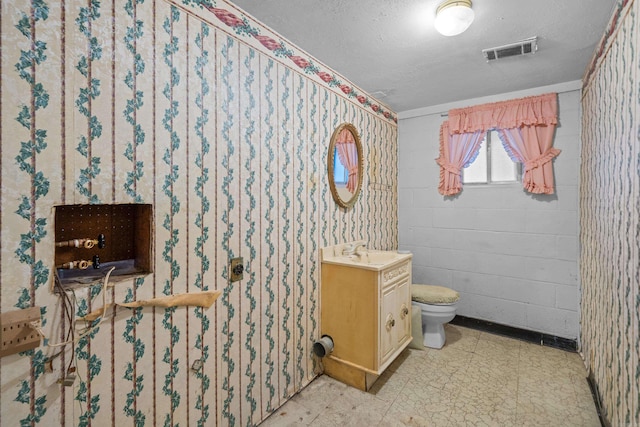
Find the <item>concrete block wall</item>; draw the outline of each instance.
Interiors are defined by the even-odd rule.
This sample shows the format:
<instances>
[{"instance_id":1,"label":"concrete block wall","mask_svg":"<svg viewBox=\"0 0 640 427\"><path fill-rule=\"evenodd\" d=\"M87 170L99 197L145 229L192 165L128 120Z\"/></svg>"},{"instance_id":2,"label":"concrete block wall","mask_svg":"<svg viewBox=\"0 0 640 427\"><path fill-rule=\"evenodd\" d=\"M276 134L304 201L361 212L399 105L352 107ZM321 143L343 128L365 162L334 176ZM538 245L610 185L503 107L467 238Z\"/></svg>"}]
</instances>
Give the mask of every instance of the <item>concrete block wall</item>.
<instances>
[{"instance_id":1,"label":"concrete block wall","mask_svg":"<svg viewBox=\"0 0 640 427\"><path fill-rule=\"evenodd\" d=\"M580 81L466 101L448 105L399 113L399 247L413 251L413 282L448 286L462 293L457 314L469 317L573 339L578 337L579 274L578 269L578 194L580 143ZM553 145L563 151L554 161L556 195L534 195L524 192L521 184L466 185L458 197L443 197L437 192L439 169L434 159L438 157L439 127L446 118L441 114L449 109L540 94L559 92L559 123Z\"/></svg>"}]
</instances>

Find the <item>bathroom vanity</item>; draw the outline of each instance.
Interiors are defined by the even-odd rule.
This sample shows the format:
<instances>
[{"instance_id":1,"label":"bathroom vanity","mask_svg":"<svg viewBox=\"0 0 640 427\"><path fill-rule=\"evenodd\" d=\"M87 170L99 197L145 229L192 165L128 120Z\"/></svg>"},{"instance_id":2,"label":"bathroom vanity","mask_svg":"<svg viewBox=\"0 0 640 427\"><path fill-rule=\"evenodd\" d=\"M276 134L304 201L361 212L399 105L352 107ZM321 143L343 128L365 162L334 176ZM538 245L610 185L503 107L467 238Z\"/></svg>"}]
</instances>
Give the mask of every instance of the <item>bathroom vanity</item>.
<instances>
[{"instance_id":1,"label":"bathroom vanity","mask_svg":"<svg viewBox=\"0 0 640 427\"><path fill-rule=\"evenodd\" d=\"M325 374L362 390L368 390L377 379L411 341L411 254L400 254L394 251L377 251L361 250L344 256L346 245L337 245L321 249L321 335L330 335L334 344L333 352L322 359Z\"/></svg>"}]
</instances>

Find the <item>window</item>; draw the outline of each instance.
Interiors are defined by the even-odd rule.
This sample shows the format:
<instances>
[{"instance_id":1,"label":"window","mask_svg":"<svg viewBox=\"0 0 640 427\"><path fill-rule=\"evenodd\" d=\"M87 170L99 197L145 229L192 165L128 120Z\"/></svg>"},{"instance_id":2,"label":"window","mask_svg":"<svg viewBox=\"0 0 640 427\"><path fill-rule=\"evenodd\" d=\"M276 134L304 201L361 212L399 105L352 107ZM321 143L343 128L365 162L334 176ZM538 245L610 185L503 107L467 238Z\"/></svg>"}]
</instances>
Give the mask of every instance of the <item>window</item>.
<instances>
[{"instance_id":1,"label":"window","mask_svg":"<svg viewBox=\"0 0 640 427\"><path fill-rule=\"evenodd\" d=\"M334 182L338 185L345 186L348 180L348 174L346 169L342 163L341 163L337 154L337 148L334 157Z\"/></svg>"},{"instance_id":2,"label":"window","mask_svg":"<svg viewBox=\"0 0 640 427\"><path fill-rule=\"evenodd\" d=\"M463 169L463 184L483 184L496 183L515 182L519 181L520 171L520 163L513 162L505 150L496 131L491 129L486 134L477 157L468 167Z\"/></svg>"}]
</instances>

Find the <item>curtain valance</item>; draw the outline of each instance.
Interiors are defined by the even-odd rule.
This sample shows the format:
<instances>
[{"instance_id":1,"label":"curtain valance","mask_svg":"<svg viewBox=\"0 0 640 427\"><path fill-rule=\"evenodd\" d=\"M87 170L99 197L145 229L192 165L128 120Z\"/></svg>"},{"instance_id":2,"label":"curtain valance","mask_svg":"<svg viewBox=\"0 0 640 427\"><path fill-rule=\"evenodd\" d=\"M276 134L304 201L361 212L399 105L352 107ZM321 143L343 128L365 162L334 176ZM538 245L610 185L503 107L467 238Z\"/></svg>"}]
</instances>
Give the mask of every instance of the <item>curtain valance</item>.
<instances>
[{"instance_id":1,"label":"curtain valance","mask_svg":"<svg viewBox=\"0 0 640 427\"><path fill-rule=\"evenodd\" d=\"M448 120L443 123L440 134L440 156L436 160L440 167L439 193L445 195L454 195L462 191L461 169L470 165L480 149L483 136L488 130L496 129L503 145L513 160L523 164L523 186L526 191L539 194L554 194L554 183L552 161L561 151L552 146L557 120L557 93L543 95L450 110Z\"/></svg>"},{"instance_id":2,"label":"curtain valance","mask_svg":"<svg viewBox=\"0 0 640 427\"><path fill-rule=\"evenodd\" d=\"M450 110L448 120L450 134L471 133L479 130L485 132L491 129L504 129L519 128L523 126L545 126L557 124L557 93L550 93L543 95L529 97Z\"/></svg>"}]
</instances>

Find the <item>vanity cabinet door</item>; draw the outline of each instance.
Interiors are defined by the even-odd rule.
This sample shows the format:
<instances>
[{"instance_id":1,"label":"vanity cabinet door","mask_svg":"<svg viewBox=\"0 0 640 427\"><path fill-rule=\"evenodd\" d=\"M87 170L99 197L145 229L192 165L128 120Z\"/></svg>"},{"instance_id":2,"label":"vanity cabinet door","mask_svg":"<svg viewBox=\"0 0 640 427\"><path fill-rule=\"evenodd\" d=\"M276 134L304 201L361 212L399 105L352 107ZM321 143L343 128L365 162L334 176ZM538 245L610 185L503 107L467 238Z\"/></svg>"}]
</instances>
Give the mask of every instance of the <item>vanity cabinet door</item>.
<instances>
[{"instance_id":1,"label":"vanity cabinet door","mask_svg":"<svg viewBox=\"0 0 640 427\"><path fill-rule=\"evenodd\" d=\"M384 369L391 358L404 348L411 339L411 320L410 285L411 281L410 262L393 267L382 272L380 280L382 284L380 300L379 341L379 369Z\"/></svg>"},{"instance_id":2,"label":"vanity cabinet door","mask_svg":"<svg viewBox=\"0 0 640 427\"><path fill-rule=\"evenodd\" d=\"M397 317L397 339L396 346L400 346L406 341L411 339L411 315L410 282L409 278L406 278L399 282L396 289L396 309L398 314Z\"/></svg>"},{"instance_id":3,"label":"vanity cabinet door","mask_svg":"<svg viewBox=\"0 0 640 427\"><path fill-rule=\"evenodd\" d=\"M396 312L396 290L394 285L384 289L382 293L380 315L380 366L391 356L397 345L397 335L396 331L397 327Z\"/></svg>"}]
</instances>

